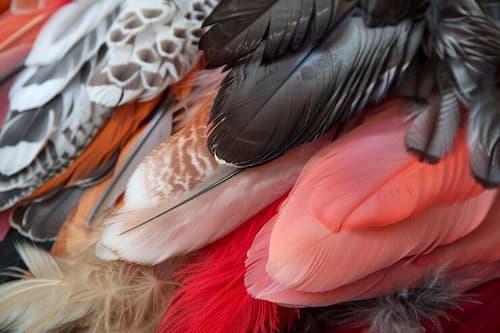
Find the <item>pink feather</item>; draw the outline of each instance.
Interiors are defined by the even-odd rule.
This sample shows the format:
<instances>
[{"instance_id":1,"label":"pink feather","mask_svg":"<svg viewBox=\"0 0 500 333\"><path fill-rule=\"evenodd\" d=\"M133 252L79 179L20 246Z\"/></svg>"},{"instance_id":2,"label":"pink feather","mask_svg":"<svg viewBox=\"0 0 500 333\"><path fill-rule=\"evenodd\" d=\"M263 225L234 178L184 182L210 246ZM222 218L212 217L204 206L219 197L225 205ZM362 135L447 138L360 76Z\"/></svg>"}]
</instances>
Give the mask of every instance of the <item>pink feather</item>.
<instances>
[{"instance_id":1,"label":"pink feather","mask_svg":"<svg viewBox=\"0 0 500 333\"><path fill-rule=\"evenodd\" d=\"M258 298L294 306L318 306L382 295L417 282L430 269L440 268L437 264L429 267L416 267L411 263L414 258L431 252L440 246L450 244L468 235L479 227L493 205L497 191L483 191L468 171L468 153L463 137L457 143L453 153L436 166L419 163L414 157L405 151L403 140L406 126L398 105L391 107L383 106L385 111L351 132L316 155L306 166L291 194L281 208L277 217L262 229L249 252L248 269L245 282L250 293Z\"/></svg>"}]
</instances>

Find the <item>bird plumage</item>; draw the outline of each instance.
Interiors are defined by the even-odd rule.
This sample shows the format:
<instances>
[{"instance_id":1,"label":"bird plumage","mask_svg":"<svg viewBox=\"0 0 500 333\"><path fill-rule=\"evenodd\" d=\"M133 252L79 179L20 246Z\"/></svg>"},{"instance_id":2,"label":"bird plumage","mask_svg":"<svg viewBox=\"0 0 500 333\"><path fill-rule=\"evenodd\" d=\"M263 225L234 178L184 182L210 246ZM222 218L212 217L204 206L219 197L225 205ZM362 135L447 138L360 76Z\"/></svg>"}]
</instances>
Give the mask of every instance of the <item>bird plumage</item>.
<instances>
[{"instance_id":1,"label":"bird plumage","mask_svg":"<svg viewBox=\"0 0 500 333\"><path fill-rule=\"evenodd\" d=\"M61 331L172 332L212 331L261 332L327 331L336 327L370 325L373 332L423 331L422 320L438 321L469 289L500 276L500 255L498 251L499 115L496 109L500 55L500 4L491 0L372 0L184 0L102 0L50 1L17 0L0 17L0 67L0 117L5 120L0 136L0 209L11 209L10 224L33 240L56 240L51 254L22 245L19 250L31 273L11 269L20 280L0 287L0 326L23 332Z\"/></svg>"}]
</instances>

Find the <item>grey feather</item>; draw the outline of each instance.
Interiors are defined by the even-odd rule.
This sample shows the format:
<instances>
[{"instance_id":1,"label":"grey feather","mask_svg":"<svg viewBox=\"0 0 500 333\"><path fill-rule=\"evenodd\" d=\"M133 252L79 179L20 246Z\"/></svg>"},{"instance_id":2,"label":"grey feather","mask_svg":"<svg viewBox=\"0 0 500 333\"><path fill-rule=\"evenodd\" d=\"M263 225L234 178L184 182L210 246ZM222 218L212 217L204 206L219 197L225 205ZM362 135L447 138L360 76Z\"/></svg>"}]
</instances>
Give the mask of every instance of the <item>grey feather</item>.
<instances>
[{"instance_id":1,"label":"grey feather","mask_svg":"<svg viewBox=\"0 0 500 333\"><path fill-rule=\"evenodd\" d=\"M489 89L484 87L475 99L469 117L468 139L471 150L471 168L476 178L484 185L488 187L497 187L500 183L500 111L499 107L500 103L500 91L498 87L493 87Z\"/></svg>"},{"instance_id":2,"label":"grey feather","mask_svg":"<svg viewBox=\"0 0 500 333\"><path fill-rule=\"evenodd\" d=\"M440 62L435 67L436 74L434 90L427 100L427 104L419 106L414 120L406 135L406 145L409 150L418 154L422 160L432 163L436 163L446 154L450 152L460 125L461 114L459 101L455 93L455 85L444 63Z\"/></svg>"},{"instance_id":3,"label":"grey feather","mask_svg":"<svg viewBox=\"0 0 500 333\"><path fill-rule=\"evenodd\" d=\"M119 156L118 152L107 161L105 161L86 179L82 180L73 186L64 189L56 188L52 192L29 203L15 208L11 214L10 222L11 226L24 236L37 241L55 240L61 227L66 221L70 214L76 206L87 187L97 184L109 176Z\"/></svg>"},{"instance_id":4,"label":"grey feather","mask_svg":"<svg viewBox=\"0 0 500 333\"><path fill-rule=\"evenodd\" d=\"M63 91L88 60L96 56L98 51L105 42L107 32L117 13L116 9L111 15L109 15L98 24L95 29L91 31L87 34L67 52L60 61L44 66L34 66L26 68L19 76L10 91L10 106L12 110L23 111L38 108L43 106Z\"/></svg>"},{"instance_id":5,"label":"grey feather","mask_svg":"<svg viewBox=\"0 0 500 333\"><path fill-rule=\"evenodd\" d=\"M369 300L358 301L340 304L324 308L305 309L301 311L301 315L291 333L310 333L330 330L336 327L369 327L368 332L373 333L425 333L421 323L424 319L430 322L440 331L440 319L454 320L447 314L447 310L460 308L460 303L472 302L470 296L457 292L458 281L449 281L443 275L443 270L427 275L417 287L409 289L403 289L393 294Z\"/></svg>"},{"instance_id":6,"label":"grey feather","mask_svg":"<svg viewBox=\"0 0 500 333\"><path fill-rule=\"evenodd\" d=\"M422 15L427 7L430 0L413 0L409 1L393 0L360 0L360 5L363 10L364 18L367 25L372 27L376 26L395 25L407 18L416 18Z\"/></svg>"},{"instance_id":7,"label":"grey feather","mask_svg":"<svg viewBox=\"0 0 500 333\"><path fill-rule=\"evenodd\" d=\"M43 149L27 167L8 177L0 175L0 209L5 209L12 206L25 197L32 193L45 182L66 169L92 139L111 114L113 109L101 107L88 101L84 82L93 67L91 63L88 68L84 68L55 100L43 108L58 106L54 109L56 129Z\"/></svg>"}]
</instances>

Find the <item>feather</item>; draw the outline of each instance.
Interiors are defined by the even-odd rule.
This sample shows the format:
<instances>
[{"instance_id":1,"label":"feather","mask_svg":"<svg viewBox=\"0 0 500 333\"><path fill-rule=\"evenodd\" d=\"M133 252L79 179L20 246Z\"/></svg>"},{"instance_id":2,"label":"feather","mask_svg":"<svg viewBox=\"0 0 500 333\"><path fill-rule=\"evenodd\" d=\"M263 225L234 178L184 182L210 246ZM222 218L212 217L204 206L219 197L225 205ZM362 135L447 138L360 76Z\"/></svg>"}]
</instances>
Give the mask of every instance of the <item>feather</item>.
<instances>
[{"instance_id":1,"label":"feather","mask_svg":"<svg viewBox=\"0 0 500 333\"><path fill-rule=\"evenodd\" d=\"M431 95L428 99L428 105L425 107L421 107L406 134L406 146L409 151L416 152L422 159L431 163L436 163L451 150L459 129L461 117L460 112L460 105L455 93L455 87L447 68L440 62L435 70L437 78L438 92Z\"/></svg>"},{"instance_id":2,"label":"feather","mask_svg":"<svg viewBox=\"0 0 500 333\"><path fill-rule=\"evenodd\" d=\"M132 138L124 149L122 153L125 157L119 168L115 172L112 177L112 181L104 192L100 196L97 200L97 203L87 217L87 221L90 221L97 213L105 211L112 207L117 199L124 191L128 181L139 164L154 148L169 137L172 131L172 112L169 111L170 101L166 99L160 107L160 111L153 115L153 118L137 134L135 138Z\"/></svg>"},{"instance_id":3,"label":"feather","mask_svg":"<svg viewBox=\"0 0 500 333\"><path fill-rule=\"evenodd\" d=\"M495 0L476 0L476 1L483 11L498 24L499 22L500 24L500 4Z\"/></svg>"},{"instance_id":4,"label":"feather","mask_svg":"<svg viewBox=\"0 0 500 333\"><path fill-rule=\"evenodd\" d=\"M68 216L75 208L86 188L100 182L103 179L109 177L111 171L116 163L117 153L115 157L102 163L88 178L79 182L75 185L64 189L58 189L27 204L17 206L13 211L10 223L18 232L32 240L41 241L54 240L59 232L60 228L66 220Z\"/></svg>"},{"instance_id":5,"label":"feather","mask_svg":"<svg viewBox=\"0 0 500 333\"><path fill-rule=\"evenodd\" d=\"M8 233L10 228L9 221L9 217L10 211L2 211L4 212L0 212L0 242L2 242L4 240Z\"/></svg>"},{"instance_id":6,"label":"feather","mask_svg":"<svg viewBox=\"0 0 500 333\"><path fill-rule=\"evenodd\" d=\"M137 98L142 101L151 99L157 96L168 86L179 81L194 68L199 59L198 43L201 32L201 21L206 17L213 7L212 1L189 0L184 3L172 1L151 1L127 0L118 18L109 31L107 40L108 56L88 83L88 93L91 100L102 105L111 106L127 103Z\"/></svg>"},{"instance_id":7,"label":"feather","mask_svg":"<svg viewBox=\"0 0 500 333\"><path fill-rule=\"evenodd\" d=\"M92 250L87 250L74 257L54 257L43 251L27 245L17 247L32 275L27 278L0 286L0 327L14 332L33 333L56 332L75 330L82 332L152 332L161 318L162 311L168 303L169 295L173 289L173 285L167 281L161 281L155 276L153 268L126 265L122 263L104 263L93 257Z\"/></svg>"},{"instance_id":8,"label":"feather","mask_svg":"<svg viewBox=\"0 0 500 333\"><path fill-rule=\"evenodd\" d=\"M406 21L396 26L371 29L365 27L361 18L349 17L344 20L329 37L316 48L312 48L306 43L299 52L269 64L261 64L262 46L245 63L234 68L226 78L217 97L210 118L209 147L217 160L239 167L255 166L276 158L291 148L319 137L335 125L342 125L361 112L371 99L380 100L385 92L399 79L395 73L402 73L416 51L409 47L418 46L412 39L420 40L423 26ZM378 85L378 79L384 79L382 87Z\"/></svg>"},{"instance_id":9,"label":"feather","mask_svg":"<svg viewBox=\"0 0 500 333\"><path fill-rule=\"evenodd\" d=\"M402 125L402 117L395 112L400 106L369 121L319 153L308 163L288 199L281 208L276 220L266 226L257 237L249 254L246 282L250 293L258 298L291 305L323 305L380 295L392 291L397 280L403 287L412 284L421 276L407 267L414 257L430 252L439 246L449 244L467 235L480 225L492 206L497 192L482 190L468 172L467 164L468 156L463 137L455 146L454 152L435 167L419 163L405 151L401 140L407 127ZM383 168L377 168L370 156L377 156ZM335 267L335 274L330 274L331 267Z\"/></svg>"},{"instance_id":10,"label":"feather","mask_svg":"<svg viewBox=\"0 0 500 333\"><path fill-rule=\"evenodd\" d=\"M98 256L107 259L121 259L129 261L152 264L196 250L214 241L231 232L247 219L286 192L294 183L304 164L313 153L325 144L325 139L300 147L272 163L258 168L246 170L236 175L232 169L217 164L206 148L206 120L209 104L204 106L199 116L192 124L154 151L137 170L129 182L125 196L125 206L109 216L106 228L102 235ZM160 163L153 161L153 156L158 156ZM211 188L214 183L219 186ZM219 185L221 178L225 180Z\"/></svg>"},{"instance_id":11,"label":"feather","mask_svg":"<svg viewBox=\"0 0 500 333\"><path fill-rule=\"evenodd\" d=\"M301 310L299 319L295 324L291 333L310 333L320 331L324 332L341 327L360 327L365 325L369 327L368 333L417 333L424 332L422 325L423 320L430 321L437 331L441 333L441 324L439 319L452 320L447 311L453 309L461 309L461 303L471 302L471 298L456 290L457 281L450 281L442 276L441 271L430 273L415 287L404 289L383 297L362 301L350 302L329 307L305 309Z\"/></svg>"},{"instance_id":12,"label":"feather","mask_svg":"<svg viewBox=\"0 0 500 333\"><path fill-rule=\"evenodd\" d=\"M148 123L144 124L128 142L121 151L112 175L107 179L100 183L85 190L80 201L65 225L77 224L76 233L80 232L84 228L95 224L94 217L103 213L113 206L126 187L126 183L137 166L152 149L171 134L172 124L182 125L176 120L179 116L184 119L189 118L184 111L185 103L190 99L197 95L196 82L198 77L205 77L212 82L218 79L212 75L202 75L193 73L190 78L185 79L179 84L171 87L170 94L176 96L177 102L173 103L171 98L167 98L159 105L158 110ZM184 93L188 90L192 91L188 94ZM66 227L60 232L64 234Z\"/></svg>"},{"instance_id":13,"label":"feather","mask_svg":"<svg viewBox=\"0 0 500 333\"><path fill-rule=\"evenodd\" d=\"M485 87L478 95L475 99L473 107L470 112L469 118L468 139L471 152L471 158L470 162L472 171L475 177L486 187L495 187L500 185L500 114L498 107L500 100L500 90L495 87L489 89Z\"/></svg>"},{"instance_id":14,"label":"feather","mask_svg":"<svg viewBox=\"0 0 500 333\"><path fill-rule=\"evenodd\" d=\"M434 6L428 11L427 20L430 33L427 47L431 50L442 60L447 62L451 69L462 94L466 97L470 94L471 90L470 82L464 78L464 74L471 77L477 85L482 76L490 77L495 72L500 59L500 27L485 14L475 1L457 0L459 1L430 1Z\"/></svg>"},{"instance_id":15,"label":"feather","mask_svg":"<svg viewBox=\"0 0 500 333\"><path fill-rule=\"evenodd\" d=\"M100 129L111 113L111 109L101 107L90 102L87 97L85 87L80 83L85 77L85 72L74 78L72 82L63 93L50 103L42 108L39 112L33 111L18 113L7 122L2 133L10 128L10 124L14 123L12 138L5 142L6 146L0 148L4 157L0 162L0 171L5 175L0 178L0 207L10 207L34 191L46 181L62 171L78 156ZM37 120L35 116L40 113L50 115L55 119L47 124L50 135L34 138L35 143L39 138L37 144L43 145L43 149L33 150L25 149L23 154L19 154L19 149L23 148L30 139L24 136L24 131L18 131L17 128L25 128L30 129L29 125L33 124L34 128L41 127L44 131L45 124L41 121ZM19 195L12 195L9 191L18 190ZM16 164L11 162L18 160Z\"/></svg>"},{"instance_id":16,"label":"feather","mask_svg":"<svg viewBox=\"0 0 500 333\"><path fill-rule=\"evenodd\" d=\"M491 264L500 261L500 250L497 245L497 241L500 236L500 230L499 226L500 220L500 195L497 198L484 222L477 228L468 235L447 246L441 247L430 253L416 259L415 264L422 267L427 267L438 264L446 264L451 268L458 269L466 266L471 263L484 264Z\"/></svg>"},{"instance_id":17,"label":"feather","mask_svg":"<svg viewBox=\"0 0 500 333\"><path fill-rule=\"evenodd\" d=\"M410 18L414 19L423 13L424 10L428 5L429 0L415 0L409 1L387 0L360 0L360 6L363 11L365 22L367 25L371 27L397 24L406 18Z\"/></svg>"},{"instance_id":18,"label":"feather","mask_svg":"<svg viewBox=\"0 0 500 333\"><path fill-rule=\"evenodd\" d=\"M29 6L35 2L39 4L41 1L31 1L15 0L11 5L11 9L1 16L2 24L2 29L0 32L0 53L10 48L14 45L20 45L25 43L32 44L41 28L48 18L58 9L65 4L69 2L68 0L56 0L45 3L42 8L38 7L35 11L33 6ZM22 11L25 7L22 5L28 5L30 8L28 13Z\"/></svg>"},{"instance_id":19,"label":"feather","mask_svg":"<svg viewBox=\"0 0 500 333\"><path fill-rule=\"evenodd\" d=\"M84 39L89 39L89 35L95 35L91 38L100 37L98 35L108 33L106 28L98 34L93 30L111 14L116 9L119 4L119 0L112 0L110 1L86 1L72 2L58 10L44 26L37 38L28 57L24 63L28 66L49 66L58 63L79 43ZM50 49L50 53L46 51Z\"/></svg>"},{"instance_id":20,"label":"feather","mask_svg":"<svg viewBox=\"0 0 500 333\"><path fill-rule=\"evenodd\" d=\"M26 5L32 9L34 8L31 4L35 3L39 4L41 1L23 1L16 0L12 2L11 9L0 16L0 20L2 27L0 30L0 82L2 82L20 69L22 66L38 33L48 18L60 7L67 3L69 0L55 0L44 3L42 7L34 11L29 10L20 12L15 9L25 8Z\"/></svg>"},{"instance_id":21,"label":"feather","mask_svg":"<svg viewBox=\"0 0 500 333\"><path fill-rule=\"evenodd\" d=\"M118 3L114 1L115 6L108 6L106 13L95 14L104 9L100 1L87 9L87 5L83 9L88 11L83 16L80 12L80 19L76 26L77 31L72 31L64 28L74 24L74 20L60 22L69 18L58 15L48 29L41 31L39 47L45 51L36 48L36 54L32 51L29 58L35 65L39 60L43 65L29 66L19 75L10 92L10 108L17 111L23 111L41 107L57 96L80 71L87 61L95 57L99 49L105 42L106 34L113 21L116 10L114 10ZM62 45L66 48L65 42L75 42L70 39L78 40L68 50L64 49L59 52L66 51L65 55L55 54L55 59L49 63L44 62L43 59L36 59L38 53L42 52L47 55L46 50L49 42L53 42L57 52ZM68 40L54 41L54 35L60 35L61 31L55 30L54 26L68 33L81 33L77 25L89 24L89 20L93 21L96 16L100 16L101 20L93 22L92 29L84 36L67 37ZM49 39L46 43L45 39Z\"/></svg>"},{"instance_id":22,"label":"feather","mask_svg":"<svg viewBox=\"0 0 500 333\"><path fill-rule=\"evenodd\" d=\"M172 114L183 105L185 97L180 97L179 102L170 109L166 109L171 103L171 99L167 98L152 111L157 102L153 102L140 106L138 110L130 109L111 121L96 138L96 144L92 144L82 155L80 159L65 172L47 183L30 198L35 200L21 206L16 212L13 224L19 231L33 239L51 239L55 237L61 226L66 220L69 213L74 217L84 218L86 223L92 221L94 215L101 210L105 210L111 207L124 189L125 183L135 167L150 150L159 142L170 135L171 121ZM125 144L134 133L138 133L139 126L150 113L155 114L140 135L136 134L134 139L121 151ZM95 191L87 189L102 181L106 176L111 180ZM76 214L75 210L82 213L78 203L83 195L85 216ZM108 140L109 150L101 149L100 140ZM114 168L118 160L119 168ZM58 207L53 214L54 207ZM117 129L124 130L120 133Z\"/></svg>"},{"instance_id":23,"label":"feather","mask_svg":"<svg viewBox=\"0 0 500 333\"><path fill-rule=\"evenodd\" d=\"M9 9L11 0L0 0L0 14Z\"/></svg>"},{"instance_id":24,"label":"feather","mask_svg":"<svg viewBox=\"0 0 500 333\"><path fill-rule=\"evenodd\" d=\"M283 308L275 304L263 301L256 300L246 293L243 282L245 268L244 263L247 251L261 226L273 216L282 200L279 200L260 212L231 234L204 249L192 259L191 263L176 273L179 277L180 287L172 297L172 303L163 318L158 333L179 332L204 332L208 326L211 332L246 332L250 333L269 332L281 332L290 326L296 316L296 310Z\"/></svg>"},{"instance_id":25,"label":"feather","mask_svg":"<svg viewBox=\"0 0 500 333\"><path fill-rule=\"evenodd\" d=\"M298 51L305 42L309 31L314 37L314 44L324 37L344 14L348 12L354 7L354 3L349 3L343 0L336 1L304 0L283 1L263 0L249 2L242 0L223 0L203 24L212 26L202 39L200 45L208 61L208 67L216 67L224 65L232 65L237 61L258 49L261 44L265 39L265 50L262 55L264 61L269 61L290 51Z\"/></svg>"}]
</instances>

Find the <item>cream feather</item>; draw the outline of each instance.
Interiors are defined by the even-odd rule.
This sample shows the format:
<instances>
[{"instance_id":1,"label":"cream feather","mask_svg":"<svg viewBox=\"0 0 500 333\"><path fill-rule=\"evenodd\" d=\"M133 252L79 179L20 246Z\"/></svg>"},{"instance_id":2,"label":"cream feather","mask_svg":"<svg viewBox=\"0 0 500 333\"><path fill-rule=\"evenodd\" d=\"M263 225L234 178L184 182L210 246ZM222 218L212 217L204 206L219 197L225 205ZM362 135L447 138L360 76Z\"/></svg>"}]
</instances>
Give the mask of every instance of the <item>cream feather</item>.
<instances>
[{"instance_id":1,"label":"cream feather","mask_svg":"<svg viewBox=\"0 0 500 333\"><path fill-rule=\"evenodd\" d=\"M139 333L154 332L159 321L169 302L169 296L175 287L174 283L160 280L155 273L158 269L148 267L128 265L121 262L106 263L99 260L93 255L93 246L75 256L59 258L28 245L20 245L17 249L31 273L27 278L0 286L0 329L11 330L15 333L37 333L75 331L82 332L130 332ZM181 261L166 263L169 272L173 271Z\"/></svg>"}]
</instances>

